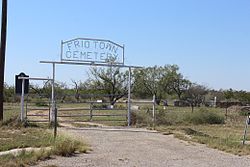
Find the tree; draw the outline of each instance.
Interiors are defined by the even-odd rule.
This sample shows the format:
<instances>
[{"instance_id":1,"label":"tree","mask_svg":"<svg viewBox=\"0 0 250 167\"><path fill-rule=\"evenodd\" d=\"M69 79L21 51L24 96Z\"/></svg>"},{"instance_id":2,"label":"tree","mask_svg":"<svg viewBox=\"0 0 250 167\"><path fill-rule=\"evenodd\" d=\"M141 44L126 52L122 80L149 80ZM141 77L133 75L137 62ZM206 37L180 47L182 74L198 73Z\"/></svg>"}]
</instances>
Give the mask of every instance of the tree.
<instances>
[{"instance_id":1,"label":"tree","mask_svg":"<svg viewBox=\"0 0 250 167\"><path fill-rule=\"evenodd\" d=\"M235 96L234 93L233 89L230 88L230 89L223 92L224 94L225 99L228 101L232 100L234 97Z\"/></svg>"},{"instance_id":2,"label":"tree","mask_svg":"<svg viewBox=\"0 0 250 167\"><path fill-rule=\"evenodd\" d=\"M5 59L6 44L7 26L7 0L2 0L2 13L1 30L1 40L0 57L0 121L3 120L3 99L4 81L4 77Z\"/></svg>"},{"instance_id":3,"label":"tree","mask_svg":"<svg viewBox=\"0 0 250 167\"><path fill-rule=\"evenodd\" d=\"M119 67L115 67L109 66L111 67L103 68L98 68L94 67L90 69L90 74L89 85L90 89L92 89L99 90L108 95L109 100L111 105L113 105L121 98L127 95L128 93L128 71L124 72L123 73Z\"/></svg>"},{"instance_id":4,"label":"tree","mask_svg":"<svg viewBox=\"0 0 250 167\"><path fill-rule=\"evenodd\" d=\"M30 84L30 96L31 94L32 93L38 95L40 99L43 98L45 98L50 99L51 97L52 90L52 86L50 81L45 81L47 82L44 82L42 87L41 87L38 85ZM65 97L65 93L66 87L67 89L66 83L59 82L55 82L55 93L56 99L60 99L62 101Z\"/></svg>"},{"instance_id":5,"label":"tree","mask_svg":"<svg viewBox=\"0 0 250 167\"><path fill-rule=\"evenodd\" d=\"M161 82L163 76L163 72L161 67L153 66L155 67L149 67L135 70L134 73L134 85L133 92L140 96L147 96L151 97L155 94L158 104L161 99L162 99L163 95L162 87Z\"/></svg>"},{"instance_id":6,"label":"tree","mask_svg":"<svg viewBox=\"0 0 250 167\"><path fill-rule=\"evenodd\" d=\"M81 82L79 81L71 80L74 85L74 89L75 93L74 92L75 95L74 96L78 103L80 100L80 86Z\"/></svg>"},{"instance_id":7,"label":"tree","mask_svg":"<svg viewBox=\"0 0 250 167\"><path fill-rule=\"evenodd\" d=\"M191 83L189 80L185 79L181 73L179 71L178 73L179 67L176 65L167 65L163 67L163 71L165 71L163 75L163 77L161 83L162 86L165 91L169 93L167 94L175 94L177 95L179 100L183 99L182 98L182 96L186 90L190 87Z\"/></svg>"},{"instance_id":8,"label":"tree","mask_svg":"<svg viewBox=\"0 0 250 167\"><path fill-rule=\"evenodd\" d=\"M4 99L4 102L14 102L15 100L15 92L14 94L15 90L14 86L11 86L6 83L4 85L4 92L3 90L4 94L4 97L3 95Z\"/></svg>"},{"instance_id":9,"label":"tree","mask_svg":"<svg viewBox=\"0 0 250 167\"><path fill-rule=\"evenodd\" d=\"M250 93L245 91L241 91L243 90L235 92L235 98L237 99L245 105L249 104L250 100Z\"/></svg>"},{"instance_id":10,"label":"tree","mask_svg":"<svg viewBox=\"0 0 250 167\"><path fill-rule=\"evenodd\" d=\"M203 102L204 104L205 96L208 92L208 90L206 86L193 83L187 90L185 93L185 98L189 103L192 108L192 112L193 112L193 108L196 106L200 106Z\"/></svg>"}]
</instances>

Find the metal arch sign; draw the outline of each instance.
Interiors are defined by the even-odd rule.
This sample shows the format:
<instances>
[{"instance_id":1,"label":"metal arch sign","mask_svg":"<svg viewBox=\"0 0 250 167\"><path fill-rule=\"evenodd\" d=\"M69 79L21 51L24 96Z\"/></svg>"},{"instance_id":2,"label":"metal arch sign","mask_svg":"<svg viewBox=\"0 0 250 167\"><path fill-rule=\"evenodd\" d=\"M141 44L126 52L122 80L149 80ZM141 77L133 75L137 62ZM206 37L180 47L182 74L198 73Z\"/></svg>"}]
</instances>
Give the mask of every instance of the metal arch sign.
<instances>
[{"instance_id":1,"label":"metal arch sign","mask_svg":"<svg viewBox=\"0 0 250 167\"><path fill-rule=\"evenodd\" d=\"M110 59L116 59L114 60L116 61L111 63L120 64L124 64L124 46L122 46L109 40L98 39L84 38L78 38L70 40L61 42L61 61L64 62L84 62L97 63L101 63L108 64Z\"/></svg>"}]
</instances>

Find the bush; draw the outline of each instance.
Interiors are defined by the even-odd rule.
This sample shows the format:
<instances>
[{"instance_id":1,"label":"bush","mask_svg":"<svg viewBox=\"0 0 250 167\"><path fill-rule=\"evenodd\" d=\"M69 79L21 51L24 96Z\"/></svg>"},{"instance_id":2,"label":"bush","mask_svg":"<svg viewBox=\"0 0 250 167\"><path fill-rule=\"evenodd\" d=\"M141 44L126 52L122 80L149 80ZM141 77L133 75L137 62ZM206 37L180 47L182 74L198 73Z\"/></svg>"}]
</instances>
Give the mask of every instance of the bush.
<instances>
[{"instance_id":1,"label":"bush","mask_svg":"<svg viewBox=\"0 0 250 167\"><path fill-rule=\"evenodd\" d=\"M174 112L167 112L163 110L158 110L160 111L156 113L156 117L155 124L159 126L162 125L170 126L171 125L176 125L199 124L223 124L224 122L224 116L220 115L220 114L210 110L201 108L201 109L192 113L190 112L188 113L176 111ZM131 117L131 121L132 125L136 125L134 124L145 126L152 126L153 124L152 112L142 112L136 111L138 112L132 112Z\"/></svg>"},{"instance_id":2,"label":"bush","mask_svg":"<svg viewBox=\"0 0 250 167\"><path fill-rule=\"evenodd\" d=\"M91 107L94 109L104 109L108 108L108 104L95 104Z\"/></svg>"},{"instance_id":3,"label":"bush","mask_svg":"<svg viewBox=\"0 0 250 167\"><path fill-rule=\"evenodd\" d=\"M53 153L56 155L58 155L68 157L73 155L77 152L76 151L83 153L86 153L88 149L86 144L85 146L85 144L75 140L72 140L68 138L59 138L56 142L53 149Z\"/></svg>"},{"instance_id":4,"label":"bush","mask_svg":"<svg viewBox=\"0 0 250 167\"><path fill-rule=\"evenodd\" d=\"M240 109L239 114L241 116L246 116L250 115L250 112L248 107L246 108L244 108Z\"/></svg>"},{"instance_id":5,"label":"bush","mask_svg":"<svg viewBox=\"0 0 250 167\"><path fill-rule=\"evenodd\" d=\"M138 125L145 126L149 125L152 126L153 124L152 115L151 117L150 113L145 112L141 112L137 111L138 112L132 112L131 115L131 124L133 125L137 124Z\"/></svg>"},{"instance_id":6,"label":"bush","mask_svg":"<svg viewBox=\"0 0 250 167\"><path fill-rule=\"evenodd\" d=\"M40 101L36 101L35 104L36 106L41 107L48 107L50 105L46 104L48 103L43 100L38 100Z\"/></svg>"},{"instance_id":7,"label":"bush","mask_svg":"<svg viewBox=\"0 0 250 167\"><path fill-rule=\"evenodd\" d=\"M73 155L75 152L77 148L77 144L76 146L75 142L71 142L69 139L65 139L67 140L64 140L60 142L56 142L54 149L54 154L68 157Z\"/></svg>"},{"instance_id":8,"label":"bush","mask_svg":"<svg viewBox=\"0 0 250 167\"><path fill-rule=\"evenodd\" d=\"M201 109L192 113L189 113L185 115L184 120L190 123L195 124L223 124L224 122L224 117L215 112L207 110L208 109Z\"/></svg>"},{"instance_id":9,"label":"bush","mask_svg":"<svg viewBox=\"0 0 250 167\"><path fill-rule=\"evenodd\" d=\"M164 110L160 110L156 115L156 125L175 125L179 123L182 123L182 121L179 116L178 113L170 112L165 112Z\"/></svg>"}]
</instances>

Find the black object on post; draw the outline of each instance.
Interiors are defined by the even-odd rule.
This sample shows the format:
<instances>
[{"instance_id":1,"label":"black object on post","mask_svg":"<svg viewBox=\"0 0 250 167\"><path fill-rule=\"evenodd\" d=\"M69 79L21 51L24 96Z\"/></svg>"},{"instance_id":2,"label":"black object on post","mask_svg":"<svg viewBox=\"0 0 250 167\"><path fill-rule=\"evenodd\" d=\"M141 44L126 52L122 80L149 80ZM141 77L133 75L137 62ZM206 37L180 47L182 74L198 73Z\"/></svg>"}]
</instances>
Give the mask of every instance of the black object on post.
<instances>
[{"instance_id":1,"label":"black object on post","mask_svg":"<svg viewBox=\"0 0 250 167\"><path fill-rule=\"evenodd\" d=\"M18 79L18 77L29 77L29 76L22 72L20 74L15 76L15 93L21 95L22 93L22 79ZM28 94L29 90L29 79L25 79L24 82L24 94Z\"/></svg>"}]
</instances>

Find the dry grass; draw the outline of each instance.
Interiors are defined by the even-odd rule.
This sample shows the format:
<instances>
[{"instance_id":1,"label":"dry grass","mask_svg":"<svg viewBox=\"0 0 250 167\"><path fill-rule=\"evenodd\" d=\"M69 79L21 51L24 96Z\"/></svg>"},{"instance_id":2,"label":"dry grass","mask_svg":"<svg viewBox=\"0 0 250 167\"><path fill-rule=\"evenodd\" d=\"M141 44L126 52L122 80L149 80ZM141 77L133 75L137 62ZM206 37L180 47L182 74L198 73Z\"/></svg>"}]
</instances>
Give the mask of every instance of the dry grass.
<instances>
[{"instance_id":1,"label":"dry grass","mask_svg":"<svg viewBox=\"0 0 250 167\"><path fill-rule=\"evenodd\" d=\"M35 164L39 160L44 160L49 158L53 155L69 156L78 153L84 153L89 149L87 145L80 141L74 140L69 137L61 136L59 135L55 142L53 135L52 130L48 128L48 125L41 125L31 124L26 127L19 123L17 117L19 113L16 106L12 105L5 106L5 110L7 108L4 113L5 114L5 118L0 127L0 151L5 151L17 148L35 147L38 148L49 147L53 148L50 151L42 149L37 152L29 152L23 151L20 155L16 156L10 155L0 156L0 166L7 167L16 167L27 166Z\"/></svg>"},{"instance_id":2,"label":"dry grass","mask_svg":"<svg viewBox=\"0 0 250 167\"><path fill-rule=\"evenodd\" d=\"M244 126L243 124L240 126L218 125L184 125L186 126L181 125L167 126L156 127L156 129L166 135L173 134L177 138L188 141L197 142L202 144L206 144L209 147L221 150L226 152L231 153L238 155L250 155L250 145L244 145L243 146L242 141ZM249 139L250 135L248 134L247 138Z\"/></svg>"}]
</instances>

